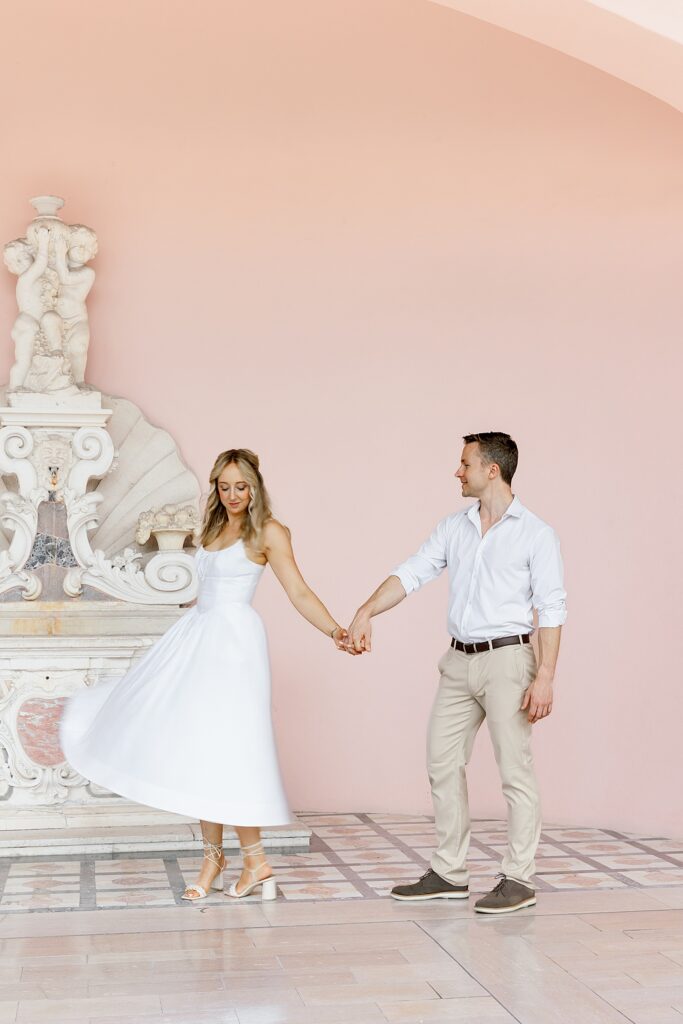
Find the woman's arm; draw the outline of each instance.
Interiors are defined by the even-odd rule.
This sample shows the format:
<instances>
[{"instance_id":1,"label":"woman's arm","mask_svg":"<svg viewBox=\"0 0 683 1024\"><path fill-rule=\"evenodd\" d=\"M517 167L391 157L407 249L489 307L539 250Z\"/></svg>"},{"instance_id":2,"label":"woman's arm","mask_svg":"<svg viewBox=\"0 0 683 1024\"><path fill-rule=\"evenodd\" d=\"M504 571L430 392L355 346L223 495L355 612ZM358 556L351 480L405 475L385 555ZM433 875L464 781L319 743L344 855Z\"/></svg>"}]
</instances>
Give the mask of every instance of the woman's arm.
<instances>
[{"instance_id":1,"label":"woman's arm","mask_svg":"<svg viewBox=\"0 0 683 1024\"><path fill-rule=\"evenodd\" d=\"M304 580L294 558L289 532L278 521L272 520L264 528L264 553L276 576L296 610L310 623L333 640L338 649L345 650L346 631L333 618L325 606Z\"/></svg>"}]
</instances>

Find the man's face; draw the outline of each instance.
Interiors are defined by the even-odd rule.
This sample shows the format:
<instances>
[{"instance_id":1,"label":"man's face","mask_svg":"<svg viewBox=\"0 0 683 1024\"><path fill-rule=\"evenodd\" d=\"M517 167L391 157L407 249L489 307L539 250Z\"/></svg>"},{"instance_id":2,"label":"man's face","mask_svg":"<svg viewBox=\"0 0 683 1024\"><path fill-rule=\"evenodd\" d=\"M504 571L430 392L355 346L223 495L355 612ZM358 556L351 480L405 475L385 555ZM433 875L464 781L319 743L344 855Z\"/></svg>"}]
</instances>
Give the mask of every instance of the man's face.
<instances>
[{"instance_id":1,"label":"man's face","mask_svg":"<svg viewBox=\"0 0 683 1024\"><path fill-rule=\"evenodd\" d=\"M483 462L480 456L478 443L474 442L465 445L462 452L460 466L455 475L462 485L462 497L481 497L490 481L492 465Z\"/></svg>"}]
</instances>

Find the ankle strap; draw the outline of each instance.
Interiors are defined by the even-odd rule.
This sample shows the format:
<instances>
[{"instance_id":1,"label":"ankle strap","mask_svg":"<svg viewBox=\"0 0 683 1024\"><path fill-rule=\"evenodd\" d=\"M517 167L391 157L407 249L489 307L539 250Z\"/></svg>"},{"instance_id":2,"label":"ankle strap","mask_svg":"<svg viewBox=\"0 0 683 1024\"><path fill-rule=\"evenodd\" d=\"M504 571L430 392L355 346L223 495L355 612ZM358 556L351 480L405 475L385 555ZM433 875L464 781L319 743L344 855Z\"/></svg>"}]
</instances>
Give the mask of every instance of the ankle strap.
<instances>
[{"instance_id":1,"label":"ankle strap","mask_svg":"<svg viewBox=\"0 0 683 1024\"><path fill-rule=\"evenodd\" d=\"M223 847L212 843L204 838L202 839L205 858L220 867L224 854Z\"/></svg>"},{"instance_id":2,"label":"ankle strap","mask_svg":"<svg viewBox=\"0 0 683 1024\"><path fill-rule=\"evenodd\" d=\"M255 855L259 853L264 853L262 844L261 840L257 842L246 846L241 847L242 853L248 855Z\"/></svg>"}]
</instances>

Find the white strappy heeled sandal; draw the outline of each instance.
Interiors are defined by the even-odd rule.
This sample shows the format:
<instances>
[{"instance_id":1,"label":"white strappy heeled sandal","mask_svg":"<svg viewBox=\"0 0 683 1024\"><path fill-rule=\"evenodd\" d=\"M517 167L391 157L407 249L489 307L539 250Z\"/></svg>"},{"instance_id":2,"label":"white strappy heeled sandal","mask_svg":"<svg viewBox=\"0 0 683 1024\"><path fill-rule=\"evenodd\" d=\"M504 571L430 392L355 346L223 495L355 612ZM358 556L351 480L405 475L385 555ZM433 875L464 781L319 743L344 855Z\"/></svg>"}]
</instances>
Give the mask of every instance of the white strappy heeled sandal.
<instances>
[{"instance_id":1,"label":"white strappy heeled sandal","mask_svg":"<svg viewBox=\"0 0 683 1024\"><path fill-rule=\"evenodd\" d=\"M244 870L250 877L248 884L242 891L237 891L237 881L233 882L227 891L228 896L239 899L248 895L261 885L261 895L262 901L271 901L277 899L277 886L275 878L272 874L264 879L254 878L262 864L254 868L244 866ZM265 857L261 841L242 848L243 859L261 856Z\"/></svg>"},{"instance_id":2,"label":"white strappy heeled sandal","mask_svg":"<svg viewBox=\"0 0 683 1024\"><path fill-rule=\"evenodd\" d=\"M214 844L203 838L204 857L218 867L219 871L210 884L210 889L220 891L224 889L223 873L226 866L226 859L222 847ZM187 886L180 899L191 901L195 901L206 898L208 894L206 890L200 885L195 883Z\"/></svg>"}]
</instances>

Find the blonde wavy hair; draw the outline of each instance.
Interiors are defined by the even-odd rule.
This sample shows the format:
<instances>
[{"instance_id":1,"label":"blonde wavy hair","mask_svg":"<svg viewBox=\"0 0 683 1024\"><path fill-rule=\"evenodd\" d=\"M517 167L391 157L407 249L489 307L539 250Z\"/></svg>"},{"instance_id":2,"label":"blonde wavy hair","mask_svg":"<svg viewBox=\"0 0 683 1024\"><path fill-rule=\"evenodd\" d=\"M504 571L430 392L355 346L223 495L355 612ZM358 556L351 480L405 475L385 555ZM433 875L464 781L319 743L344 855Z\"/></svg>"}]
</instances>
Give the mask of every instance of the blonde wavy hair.
<instances>
[{"instance_id":1,"label":"blonde wavy hair","mask_svg":"<svg viewBox=\"0 0 683 1024\"><path fill-rule=\"evenodd\" d=\"M243 478L249 486L251 495L247 514L244 518L242 529L242 540L255 551L262 552L263 548L262 532L265 524L273 518L270 501L259 467L259 457L249 449L228 449L217 456L211 472L209 480L210 488L206 503L201 531L200 543L205 548L216 539L228 522L228 513L221 501L218 489L218 478L227 466L234 464L238 466Z\"/></svg>"}]
</instances>

